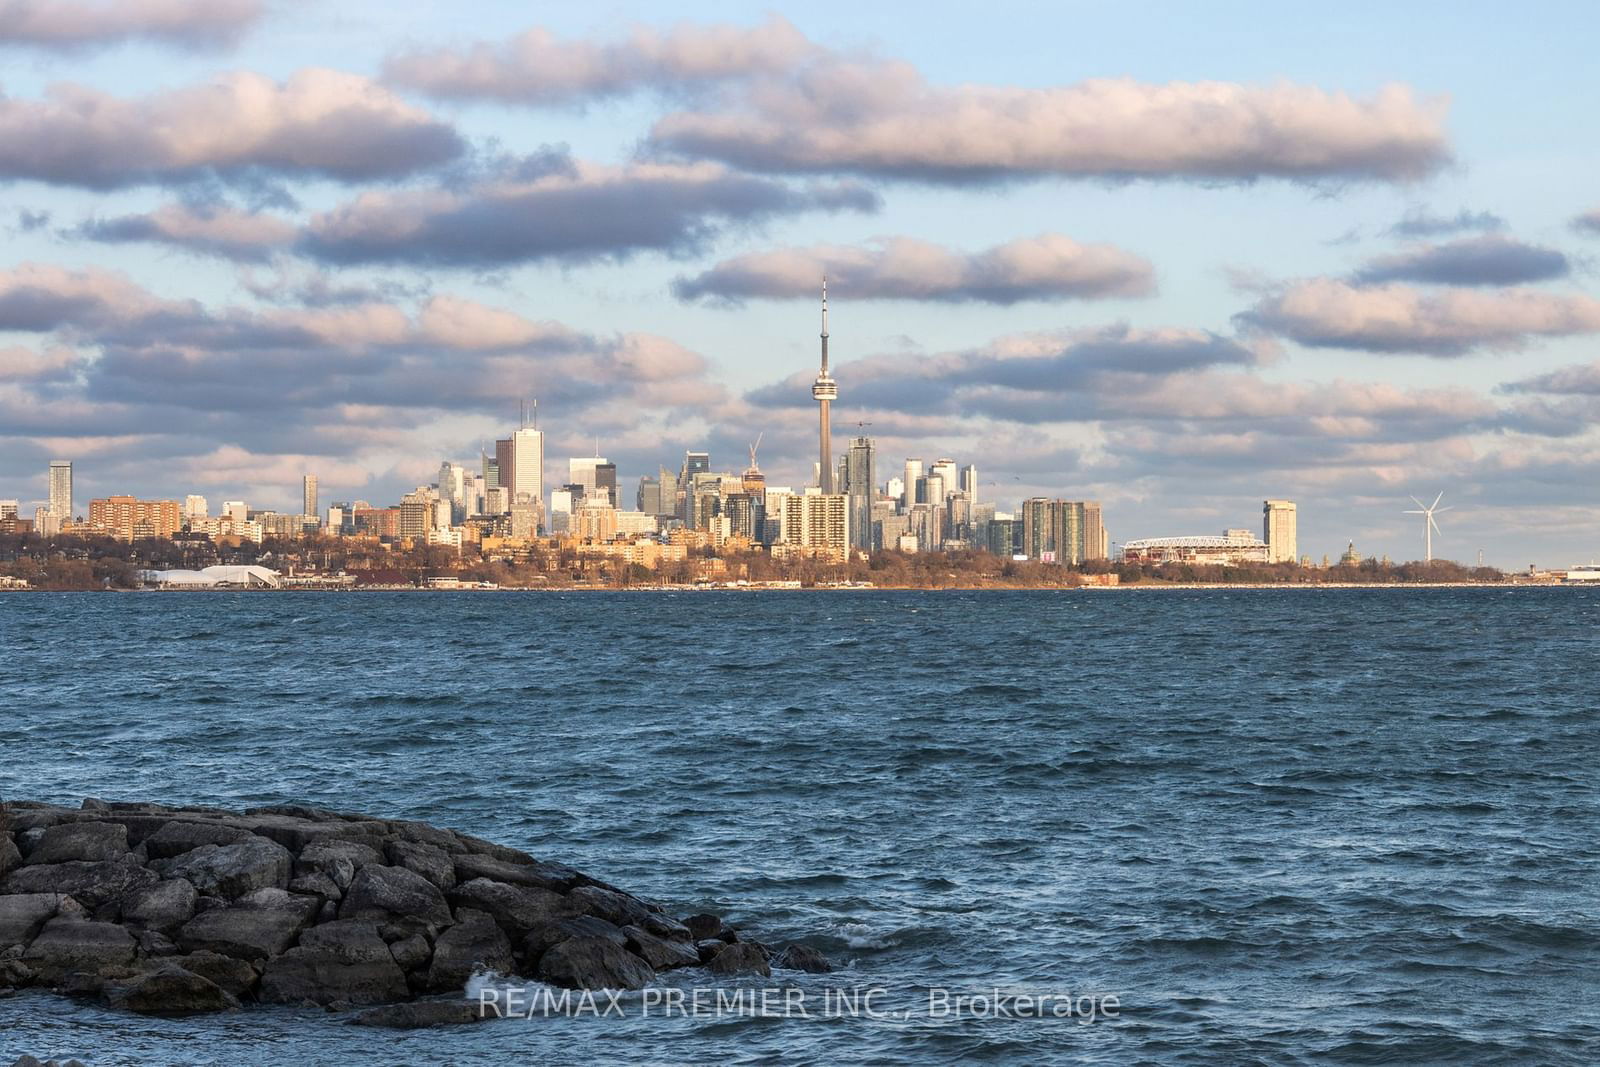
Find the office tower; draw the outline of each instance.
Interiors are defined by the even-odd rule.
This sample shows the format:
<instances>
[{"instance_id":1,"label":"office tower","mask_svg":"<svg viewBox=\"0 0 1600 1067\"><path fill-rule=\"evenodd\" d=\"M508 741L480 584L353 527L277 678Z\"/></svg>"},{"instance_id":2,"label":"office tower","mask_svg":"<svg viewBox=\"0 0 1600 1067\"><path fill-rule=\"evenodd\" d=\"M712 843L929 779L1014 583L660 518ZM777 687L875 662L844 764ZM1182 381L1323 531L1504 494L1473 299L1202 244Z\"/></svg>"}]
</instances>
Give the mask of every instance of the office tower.
<instances>
[{"instance_id":1,"label":"office tower","mask_svg":"<svg viewBox=\"0 0 1600 1067\"><path fill-rule=\"evenodd\" d=\"M511 471L509 487L513 504L525 503L533 506L535 530L543 509L543 496L544 436L542 431L528 427L522 427L514 431L510 439L510 455ZM502 473L502 485L506 478Z\"/></svg>"},{"instance_id":2,"label":"office tower","mask_svg":"<svg viewBox=\"0 0 1600 1067\"><path fill-rule=\"evenodd\" d=\"M874 445L869 437L854 438L845 457L845 483L843 487L849 501L849 523L851 548L871 552L873 546L873 504L875 497Z\"/></svg>"},{"instance_id":3,"label":"office tower","mask_svg":"<svg viewBox=\"0 0 1600 1067\"><path fill-rule=\"evenodd\" d=\"M933 463L929 469L929 474L940 476L943 493L938 499L929 498L927 502L931 504L944 502L944 495L959 491L960 486L958 469L954 459L942 458Z\"/></svg>"},{"instance_id":4,"label":"office tower","mask_svg":"<svg viewBox=\"0 0 1600 1067\"><path fill-rule=\"evenodd\" d=\"M678 478L680 485L689 481L694 475L710 471L709 453L698 451L686 451L684 460Z\"/></svg>"},{"instance_id":5,"label":"office tower","mask_svg":"<svg viewBox=\"0 0 1600 1067\"><path fill-rule=\"evenodd\" d=\"M481 471L486 489L499 487L501 483L499 477L499 463L497 457L490 456L487 452L480 449L480 455Z\"/></svg>"},{"instance_id":6,"label":"office tower","mask_svg":"<svg viewBox=\"0 0 1600 1067\"><path fill-rule=\"evenodd\" d=\"M510 499L510 491L506 488L498 485L486 489L484 496L484 515L501 516L509 513L511 504Z\"/></svg>"},{"instance_id":7,"label":"office tower","mask_svg":"<svg viewBox=\"0 0 1600 1067\"><path fill-rule=\"evenodd\" d=\"M52 514L63 523L71 521L73 504L73 474L71 461L63 460L54 460L49 463L49 504Z\"/></svg>"},{"instance_id":8,"label":"office tower","mask_svg":"<svg viewBox=\"0 0 1600 1067\"><path fill-rule=\"evenodd\" d=\"M223 505L223 514L230 522L241 524L249 520L248 507L244 501L226 501Z\"/></svg>"},{"instance_id":9,"label":"office tower","mask_svg":"<svg viewBox=\"0 0 1600 1067\"><path fill-rule=\"evenodd\" d=\"M556 534L571 532L571 521L574 511L581 503L583 496L582 486L570 484L551 492L548 520L549 533Z\"/></svg>"},{"instance_id":10,"label":"office tower","mask_svg":"<svg viewBox=\"0 0 1600 1067\"><path fill-rule=\"evenodd\" d=\"M1268 545L1268 562L1296 562L1298 558L1297 537L1297 508L1295 502L1281 499L1264 500L1263 513L1263 529L1262 540Z\"/></svg>"},{"instance_id":11,"label":"office tower","mask_svg":"<svg viewBox=\"0 0 1600 1067\"><path fill-rule=\"evenodd\" d=\"M615 508L620 506L620 499L618 491L617 470L615 463L603 462L594 469L594 488L597 493L604 493L610 505Z\"/></svg>"},{"instance_id":12,"label":"office tower","mask_svg":"<svg viewBox=\"0 0 1600 1067\"><path fill-rule=\"evenodd\" d=\"M183 517L186 523L206 519L208 515L208 504L205 496L192 494L186 496L183 507Z\"/></svg>"},{"instance_id":13,"label":"office tower","mask_svg":"<svg viewBox=\"0 0 1600 1067\"><path fill-rule=\"evenodd\" d=\"M831 404L838 396L837 382L829 375L828 324L826 281L824 276L822 287L821 369L812 387L812 395L819 405L819 427L820 447L818 473L819 487L823 494L832 494L831 421Z\"/></svg>"},{"instance_id":14,"label":"office tower","mask_svg":"<svg viewBox=\"0 0 1600 1067\"><path fill-rule=\"evenodd\" d=\"M496 480L498 485L506 489L509 495L514 497L513 489L514 465L513 440L508 439L497 439L495 443L495 460Z\"/></svg>"},{"instance_id":15,"label":"office tower","mask_svg":"<svg viewBox=\"0 0 1600 1067\"><path fill-rule=\"evenodd\" d=\"M975 505L978 501L978 472L975 465L969 465L960 469L960 491L967 495L968 502Z\"/></svg>"},{"instance_id":16,"label":"office tower","mask_svg":"<svg viewBox=\"0 0 1600 1067\"><path fill-rule=\"evenodd\" d=\"M340 536L350 532L350 506L348 502L337 502L330 505L327 518L327 533Z\"/></svg>"},{"instance_id":17,"label":"office tower","mask_svg":"<svg viewBox=\"0 0 1600 1067\"><path fill-rule=\"evenodd\" d=\"M308 473L302 476L302 508L300 515L315 518L319 515L318 488L318 480L315 474Z\"/></svg>"},{"instance_id":18,"label":"office tower","mask_svg":"<svg viewBox=\"0 0 1600 1067\"><path fill-rule=\"evenodd\" d=\"M452 525L463 521L468 511L468 492L469 476L465 466L446 461L441 463L437 482L440 497L451 505Z\"/></svg>"},{"instance_id":19,"label":"office tower","mask_svg":"<svg viewBox=\"0 0 1600 1067\"><path fill-rule=\"evenodd\" d=\"M577 457L569 458L569 473L568 484L580 486L585 496L596 488L597 468L608 461L598 455L593 457Z\"/></svg>"},{"instance_id":20,"label":"office tower","mask_svg":"<svg viewBox=\"0 0 1600 1067\"><path fill-rule=\"evenodd\" d=\"M902 503L904 510L909 511L914 504L920 502L917 495L919 484L923 475L923 465L921 460L908 458L905 462L904 469L904 497Z\"/></svg>"},{"instance_id":21,"label":"office tower","mask_svg":"<svg viewBox=\"0 0 1600 1067\"><path fill-rule=\"evenodd\" d=\"M661 503L661 494L662 484L660 479L646 475L641 477L636 493L636 509L641 513L653 516L663 514Z\"/></svg>"},{"instance_id":22,"label":"office tower","mask_svg":"<svg viewBox=\"0 0 1600 1067\"><path fill-rule=\"evenodd\" d=\"M759 499L753 494L743 491L729 495L722 501L723 515L728 520L729 526L728 533L754 541L759 539L763 522L763 507Z\"/></svg>"}]
</instances>

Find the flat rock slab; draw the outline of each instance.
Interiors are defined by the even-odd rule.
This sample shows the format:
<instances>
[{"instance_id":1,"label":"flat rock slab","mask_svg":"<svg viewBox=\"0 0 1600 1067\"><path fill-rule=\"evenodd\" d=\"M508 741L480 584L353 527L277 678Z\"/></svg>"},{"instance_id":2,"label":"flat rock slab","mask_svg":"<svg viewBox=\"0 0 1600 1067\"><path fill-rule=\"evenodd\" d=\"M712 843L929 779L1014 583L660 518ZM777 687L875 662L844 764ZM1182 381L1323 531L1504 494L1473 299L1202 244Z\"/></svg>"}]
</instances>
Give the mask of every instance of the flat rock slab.
<instances>
[{"instance_id":1,"label":"flat rock slab","mask_svg":"<svg viewBox=\"0 0 1600 1067\"><path fill-rule=\"evenodd\" d=\"M192 884L201 894L233 899L259 888L283 888L287 886L292 870L294 857L287 849L275 842L262 838L251 838L228 845L205 844L164 863L163 870L167 878L182 878Z\"/></svg>"},{"instance_id":2,"label":"flat rock slab","mask_svg":"<svg viewBox=\"0 0 1600 1067\"><path fill-rule=\"evenodd\" d=\"M108 987L107 1000L111 1006L141 1014L176 1017L225 1011L240 1007L237 999L209 980L175 963L166 963L136 978Z\"/></svg>"},{"instance_id":3,"label":"flat rock slab","mask_svg":"<svg viewBox=\"0 0 1600 1067\"><path fill-rule=\"evenodd\" d=\"M279 955L293 944L301 931L310 923L320 905L315 897L293 897L283 906L242 905L214 909L202 913L182 926L176 940L185 952L207 951L243 959L264 959Z\"/></svg>"},{"instance_id":4,"label":"flat rock slab","mask_svg":"<svg viewBox=\"0 0 1600 1067\"><path fill-rule=\"evenodd\" d=\"M28 865L51 864L75 861L92 862L115 859L129 852L126 827L115 823L61 823L48 828L29 853L26 861Z\"/></svg>"},{"instance_id":5,"label":"flat rock slab","mask_svg":"<svg viewBox=\"0 0 1600 1067\"><path fill-rule=\"evenodd\" d=\"M76 918L56 918L48 921L22 957L25 964L34 970L41 981L54 985L73 973L103 976L116 975L130 967L135 959L136 942L121 925L88 921Z\"/></svg>"},{"instance_id":6,"label":"flat rock slab","mask_svg":"<svg viewBox=\"0 0 1600 1067\"><path fill-rule=\"evenodd\" d=\"M265 1003L298 1003L310 1000L323 1005L339 1002L354 1004L375 1004L404 999L409 993L404 972L399 968L373 921L340 919L305 932L297 946L270 960L261 975L260 998Z\"/></svg>"},{"instance_id":7,"label":"flat rock slab","mask_svg":"<svg viewBox=\"0 0 1600 1067\"><path fill-rule=\"evenodd\" d=\"M570 938L560 942L543 954L538 965L538 976L548 982L569 988L592 989L640 989L654 979L656 973L647 963L610 939L586 935Z\"/></svg>"},{"instance_id":8,"label":"flat rock slab","mask_svg":"<svg viewBox=\"0 0 1600 1067\"><path fill-rule=\"evenodd\" d=\"M95 909L115 901L131 889L159 881L159 876L141 866L130 854L117 860L95 862L77 861L20 867L0 882L0 894L52 893L61 896L71 896L86 907Z\"/></svg>"},{"instance_id":9,"label":"flat rock slab","mask_svg":"<svg viewBox=\"0 0 1600 1067\"><path fill-rule=\"evenodd\" d=\"M439 925L447 925L453 921L449 905L440 889L420 874L401 867L374 866L363 867L356 875L348 890L340 907L340 918L393 915Z\"/></svg>"}]
</instances>

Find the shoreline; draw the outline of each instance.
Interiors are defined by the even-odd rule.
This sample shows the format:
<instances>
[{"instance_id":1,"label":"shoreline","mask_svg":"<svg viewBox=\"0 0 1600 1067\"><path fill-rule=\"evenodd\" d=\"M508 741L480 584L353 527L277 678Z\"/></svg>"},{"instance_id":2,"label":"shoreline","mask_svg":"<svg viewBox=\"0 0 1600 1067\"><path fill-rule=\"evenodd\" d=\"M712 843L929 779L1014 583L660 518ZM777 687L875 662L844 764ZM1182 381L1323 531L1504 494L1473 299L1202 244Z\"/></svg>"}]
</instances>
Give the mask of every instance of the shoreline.
<instances>
[{"instance_id":1,"label":"shoreline","mask_svg":"<svg viewBox=\"0 0 1600 1067\"><path fill-rule=\"evenodd\" d=\"M1145 583L1109 585L1087 584L1076 586L1048 585L959 585L931 586L885 585L820 585L801 587L778 585L657 585L613 586L591 585L472 588L431 588L407 585L344 587L241 588L237 587L110 589L9 589L2 592L24 594L71 593L104 593L137 594L149 593L202 594L212 593L327 594L414 593L445 594L690 593L799 593L818 592L843 593L900 592L949 593L994 592L1054 592L1058 593L1246 590L1250 591L1401 590L1473 588L1507 590L1600 588L1600 583L1534 582L1389 582L1355 583L1332 582L1286 583Z\"/></svg>"}]
</instances>

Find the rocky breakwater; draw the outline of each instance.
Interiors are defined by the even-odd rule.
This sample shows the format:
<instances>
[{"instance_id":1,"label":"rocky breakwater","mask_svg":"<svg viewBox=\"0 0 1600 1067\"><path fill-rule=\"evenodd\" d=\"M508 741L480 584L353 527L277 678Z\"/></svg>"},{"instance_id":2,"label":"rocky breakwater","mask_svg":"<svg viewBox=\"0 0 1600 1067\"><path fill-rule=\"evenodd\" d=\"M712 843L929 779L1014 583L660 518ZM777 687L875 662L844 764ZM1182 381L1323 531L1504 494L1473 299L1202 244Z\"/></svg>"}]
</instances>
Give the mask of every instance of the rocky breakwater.
<instances>
[{"instance_id":1,"label":"rocky breakwater","mask_svg":"<svg viewBox=\"0 0 1600 1067\"><path fill-rule=\"evenodd\" d=\"M825 957L801 944L778 951L742 937L714 915L671 918L662 907L573 869L474 837L418 822L373 818L293 806L229 810L85 801L80 809L17 801L0 804L0 991L36 986L93 998L136 1013L180 1015L229 1010L244 1004L315 1004L337 1009L411 1001L434 994L459 994L433 1003L373 1011L357 1021L398 1025L471 1019L459 995L474 972L487 971L571 988L639 989L672 968L704 968L715 976L770 974L773 966L818 972L831 969Z\"/></svg>"}]
</instances>

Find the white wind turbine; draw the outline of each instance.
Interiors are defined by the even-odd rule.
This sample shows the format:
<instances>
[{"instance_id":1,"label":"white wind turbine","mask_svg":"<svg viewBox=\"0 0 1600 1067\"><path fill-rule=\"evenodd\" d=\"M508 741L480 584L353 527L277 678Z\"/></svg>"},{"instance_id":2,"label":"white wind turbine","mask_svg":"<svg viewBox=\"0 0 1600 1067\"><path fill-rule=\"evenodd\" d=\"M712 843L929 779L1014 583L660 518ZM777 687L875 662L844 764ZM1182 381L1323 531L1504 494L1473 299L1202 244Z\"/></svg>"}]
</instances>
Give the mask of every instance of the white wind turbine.
<instances>
[{"instance_id":1,"label":"white wind turbine","mask_svg":"<svg viewBox=\"0 0 1600 1067\"><path fill-rule=\"evenodd\" d=\"M1434 518L1435 514L1451 510L1450 505L1443 508L1438 507L1443 494L1442 490L1431 505L1425 505L1415 497L1410 497L1417 506L1417 510L1407 510L1405 514L1419 514L1425 516L1425 562L1432 562L1432 536L1435 531L1441 532Z\"/></svg>"}]
</instances>

